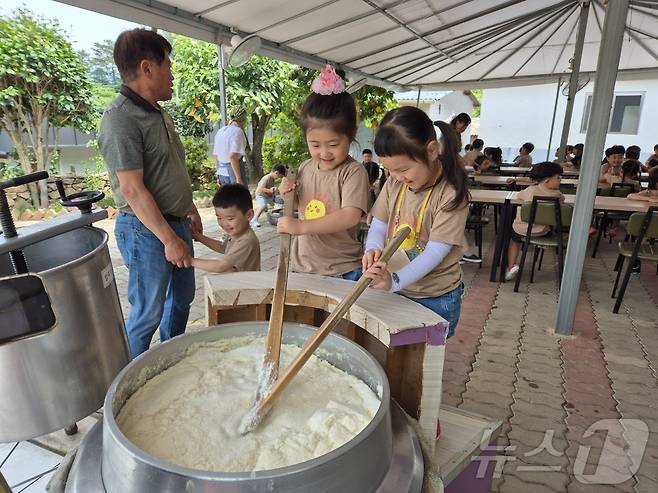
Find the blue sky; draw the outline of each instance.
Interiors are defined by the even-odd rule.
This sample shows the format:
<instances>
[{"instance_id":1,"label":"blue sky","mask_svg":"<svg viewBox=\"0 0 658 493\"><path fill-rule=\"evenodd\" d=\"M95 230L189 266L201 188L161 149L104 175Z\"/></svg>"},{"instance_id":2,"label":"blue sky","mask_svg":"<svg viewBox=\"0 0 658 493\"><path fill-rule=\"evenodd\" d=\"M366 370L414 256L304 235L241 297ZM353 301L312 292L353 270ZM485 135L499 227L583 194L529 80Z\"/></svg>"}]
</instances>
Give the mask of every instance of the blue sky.
<instances>
[{"instance_id":1,"label":"blue sky","mask_svg":"<svg viewBox=\"0 0 658 493\"><path fill-rule=\"evenodd\" d=\"M114 40L124 30L139 26L138 25L124 20L107 16L50 0L3 0L0 4L0 15L4 16L10 14L15 8L25 6L36 13L49 18L57 18L62 28L67 34L76 49L82 49L89 50L94 42L109 39Z\"/></svg>"}]
</instances>

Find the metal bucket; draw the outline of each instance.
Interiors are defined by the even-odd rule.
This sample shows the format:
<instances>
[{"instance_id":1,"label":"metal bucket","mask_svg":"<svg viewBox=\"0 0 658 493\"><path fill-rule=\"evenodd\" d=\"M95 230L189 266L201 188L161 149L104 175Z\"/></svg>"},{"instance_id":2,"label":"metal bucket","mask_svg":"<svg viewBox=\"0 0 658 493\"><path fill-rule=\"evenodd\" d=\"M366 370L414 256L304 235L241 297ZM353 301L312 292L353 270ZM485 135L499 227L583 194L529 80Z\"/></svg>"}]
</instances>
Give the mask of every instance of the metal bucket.
<instances>
[{"instance_id":1,"label":"metal bucket","mask_svg":"<svg viewBox=\"0 0 658 493\"><path fill-rule=\"evenodd\" d=\"M61 429L87 416L101 407L106 391L116 375L130 361L122 314L107 245L108 235L103 230L87 226L27 246L23 251L31 272L41 276L57 319L55 327L49 333L0 345L0 417L0 442L25 440ZM0 255L0 277L14 274L8 256Z\"/></svg>"},{"instance_id":2,"label":"metal bucket","mask_svg":"<svg viewBox=\"0 0 658 493\"><path fill-rule=\"evenodd\" d=\"M247 335L266 335L268 322L246 322L219 325L197 333L179 336L150 350L131 362L117 377L110 388L106 397L103 427L102 477L105 490L110 493L176 492L197 493L259 493L263 492L292 493L312 492L332 493L371 493L377 491L391 465L393 433L391 428L390 393L387 378L381 367L367 351L344 337L331 333L320 347L320 357L337 367L359 378L381 397L381 406L370 424L348 443L318 458L288 467L257 472L227 473L208 472L177 466L158 459L141 450L129 441L118 428L115 418L128 398L149 379L176 363L191 344ZM282 342L301 346L318 328L299 324L285 323Z\"/></svg>"}]
</instances>

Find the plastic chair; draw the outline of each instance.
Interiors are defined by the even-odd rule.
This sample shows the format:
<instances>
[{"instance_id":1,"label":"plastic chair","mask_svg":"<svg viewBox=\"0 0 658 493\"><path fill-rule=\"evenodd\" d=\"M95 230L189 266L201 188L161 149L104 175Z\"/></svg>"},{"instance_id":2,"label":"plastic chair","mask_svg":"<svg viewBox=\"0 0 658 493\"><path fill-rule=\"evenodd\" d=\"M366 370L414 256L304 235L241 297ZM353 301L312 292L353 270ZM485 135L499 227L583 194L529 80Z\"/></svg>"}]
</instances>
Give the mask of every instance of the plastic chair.
<instances>
[{"instance_id":1,"label":"plastic chair","mask_svg":"<svg viewBox=\"0 0 658 493\"><path fill-rule=\"evenodd\" d=\"M620 212L611 212L607 211L597 213L599 219L598 232L592 254L592 258L595 258L598 250L601 239L611 221L618 220L624 220L628 218L628 213ZM609 190L602 189L600 195L624 198L635 191L633 184L623 183L614 183Z\"/></svg>"},{"instance_id":2,"label":"plastic chair","mask_svg":"<svg viewBox=\"0 0 658 493\"><path fill-rule=\"evenodd\" d=\"M514 291L518 292L523 273L526 256L530 245L533 245L533 260L532 264L530 282L534 282L534 274L536 262L541 251L543 259L543 251L547 248L556 248L558 260L559 279L561 283L563 269L565 241L563 227L570 227L573 211L572 206L560 203L560 197L542 197L534 196L532 202L524 203L521 207L521 219L529 224L522 248L521 260L519 264L519 271L516 278ZM553 236L531 236L532 227L536 225L552 226L553 230Z\"/></svg>"},{"instance_id":3,"label":"plastic chair","mask_svg":"<svg viewBox=\"0 0 658 493\"><path fill-rule=\"evenodd\" d=\"M626 231L630 237L636 237L635 241L630 241L619 242L618 247L619 253L617 261L618 266L616 278L612 294L612 298L617 298L612 312L617 314L623 299L634 264L638 260L644 260L658 263L658 247L653 240L658 239L658 206L651 206L646 214L636 213L632 214L626 227ZM628 262L622 283L617 295L617 288L626 257Z\"/></svg>"}]
</instances>

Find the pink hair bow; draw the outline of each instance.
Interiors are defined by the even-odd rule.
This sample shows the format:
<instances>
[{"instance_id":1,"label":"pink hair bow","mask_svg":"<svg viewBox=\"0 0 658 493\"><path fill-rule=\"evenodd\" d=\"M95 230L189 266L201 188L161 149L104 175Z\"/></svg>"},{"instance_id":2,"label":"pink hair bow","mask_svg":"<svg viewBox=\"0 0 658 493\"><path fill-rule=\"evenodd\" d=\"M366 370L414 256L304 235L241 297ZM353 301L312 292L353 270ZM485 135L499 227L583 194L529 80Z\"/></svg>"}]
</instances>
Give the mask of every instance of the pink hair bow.
<instances>
[{"instance_id":1,"label":"pink hair bow","mask_svg":"<svg viewBox=\"0 0 658 493\"><path fill-rule=\"evenodd\" d=\"M313 81L312 88L313 92L323 95L338 94L345 91L345 81L337 74L335 69L331 65L327 64L321 71L319 76Z\"/></svg>"}]
</instances>

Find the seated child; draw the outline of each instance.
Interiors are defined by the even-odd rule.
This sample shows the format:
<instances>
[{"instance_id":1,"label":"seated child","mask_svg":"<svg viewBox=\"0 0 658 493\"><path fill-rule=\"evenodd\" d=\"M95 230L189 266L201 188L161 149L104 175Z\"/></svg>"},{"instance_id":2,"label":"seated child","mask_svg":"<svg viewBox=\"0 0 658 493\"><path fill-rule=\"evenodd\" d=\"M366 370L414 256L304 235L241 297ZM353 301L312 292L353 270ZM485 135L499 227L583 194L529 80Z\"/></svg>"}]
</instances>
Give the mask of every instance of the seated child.
<instances>
[{"instance_id":1,"label":"seated child","mask_svg":"<svg viewBox=\"0 0 658 493\"><path fill-rule=\"evenodd\" d=\"M658 145L657 143L654 147L654 151L645 162L645 167L647 170L652 168L657 165L658 165Z\"/></svg>"},{"instance_id":2,"label":"seated child","mask_svg":"<svg viewBox=\"0 0 658 493\"><path fill-rule=\"evenodd\" d=\"M533 163L531 155L530 155L534 149L534 144L527 142L520 147L519 152L519 156L513 161L517 166L523 168L531 168Z\"/></svg>"},{"instance_id":3,"label":"seated child","mask_svg":"<svg viewBox=\"0 0 658 493\"><path fill-rule=\"evenodd\" d=\"M286 167L281 164L277 164L272 167L271 172L263 176L258 183L255 193L255 198L257 206L254 212L254 216L250 223L251 227L260 227L258 220L261 214L266 210L268 205L274 205L274 198L276 190L275 184L275 180L286 176Z\"/></svg>"},{"instance_id":4,"label":"seated child","mask_svg":"<svg viewBox=\"0 0 658 493\"><path fill-rule=\"evenodd\" d=\"M608 162L601 167L599 183L609 185L613 183L619 183L621 180L621 168L624 158L625 148L620 145L615 145L606 151Z\"/></svg>"},{"instance_id":5,"label":"seated child","mask_svg":"<svg viewBox=\"0 0 658 493\"><path fill-rule=\"evenodd\" d=\"M481 139L475 139L471 145L471 149L467 151L463 157L463 161L465 165L474 166L475 161L478 157L483 156L482 150L484 146L484 141Z\"/></svg>"},{"instance_id":6,"label":"seated child","mask_svg":"<svg viewBox=\"0 0 658 493\"><path fill-rule=\"evenodd\" d=\"M502 150L498 147L488 147L484 149L484 155L476 159L474 165L475 173L480 174L493 171L493 168L499 168L502 163Z\"/></svg>"},{"instance_id":7,"label":"seated child","mask_svg":"<svg viewBox=\"0 0 658 493\"><path fill-rule=\"evenodd\" d=\"M573 157L573 150L574 146L572 145L567 145L565 151L565 155L564 160L560 161L559 156L559 154L560 148L558 147L555 152L555 158L553 161L554 163L558 163L564 166L567 162L570 167L571 165L571 160Z\"/></svg>"},{"instance_id":8,"label":"seated child","mask_svg":"<svg viewBox=\"0 0 658 493\"><path fill-rule=\"evenodd\" d=\"M534 196L549 197L560 197L561 201L565 200L563 194L559 191L561 179L562 168L559 164L550 162L543 162L536 165L532 170L530 174L531 179L537 184L526 188L518 193L517 197L525 202L532 201ZM521 220L520 209L519 207L514 224L508 251L508 268L505 275L505 279L509 281L515 278L519 270L517 260L521 244L524 240L524 236L527 232L528 224ZM550 226L542 225L533 225L532 236L544 236L550 233Z\"/></svg>"},{"instance_id":9,"label":"seated child","mask_svg":"<svg viewBox=\"0 0 658 493\"><path fill-rule=\"evenodd\" d=\"M645 201L658 203L658 166L650 169L649 174L648 185L648 189L644 191L637 193L630 194L626 197L630 200Z\"/></svg>"},{"instance_id":10,"label":"seated child","mask_svg":"<svg viewBox=\"0 0 658 493\"><path fill-rule=\"evenodd\" d=\"M219 226L229 235L225 241L221 241L210 238L199 232L193 232L193 238L206 246L222 255L216 259L193 259L193 267L212 272L260 271L260 247L259 240L250 226L250 221L253 217L252 200L249 190L241 184L228 184L222 186L216 193L212 200Z\"/></svg>"},{"instance_id":11,"label":"seated child","mask_svg":"<svg viewBox=\"0 0 658 493\"><path fill-rule=\"evenodd\" d=\"M620 183L632 184L635 192L639 192L641 189L640 176L641 178L641 170L642 166L640 161L631 159L624 162L622 166L622 173Z\"/></svg>"},{"instance_id":12,"label":"seated child","mask_svg":"<svg viewBox=\"0 0 658 493\"><path fill-rule=\"evenodd\" d=\"M572 158L568 161L571 163L571 167L579 171L581 163L584 150L584 144L579 143L573 146L573 153Z\"/></svg>"}]
</instances>

